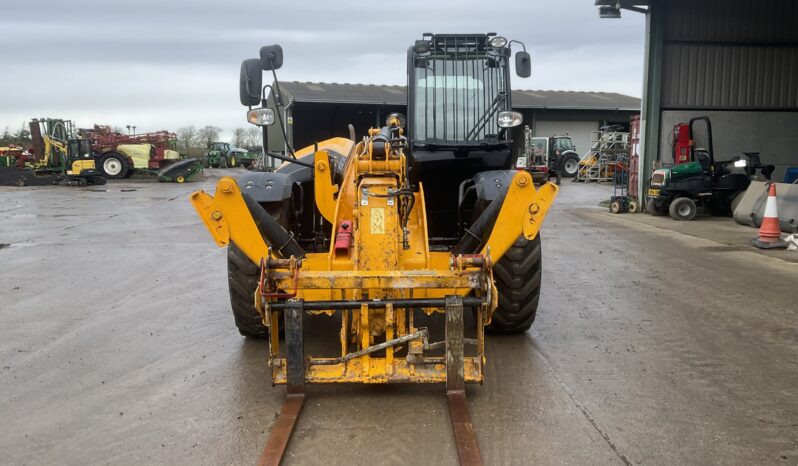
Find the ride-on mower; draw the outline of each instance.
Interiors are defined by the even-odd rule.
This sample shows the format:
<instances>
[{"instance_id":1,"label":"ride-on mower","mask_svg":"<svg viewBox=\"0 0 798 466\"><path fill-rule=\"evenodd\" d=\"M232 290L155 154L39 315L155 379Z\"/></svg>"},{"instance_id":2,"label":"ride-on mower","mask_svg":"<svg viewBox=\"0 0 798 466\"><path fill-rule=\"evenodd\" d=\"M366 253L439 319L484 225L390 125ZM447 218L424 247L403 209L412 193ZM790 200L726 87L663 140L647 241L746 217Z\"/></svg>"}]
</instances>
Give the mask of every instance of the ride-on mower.
<instances>
[{"instance_id":1,"label":"ride-on mower","mask_svg":"<svg viewBox=\"0 0 798 466\"><path fill-rule=\"evenodd\" d=\"M646 210L653 215L668 215L677 220L693 220L699 209L721 215L729 214L742 196L759 169L763 178L769 179L774 169L773 165L764 165L760 162L759 153L748 152L725 161L715 161L711 123L707 116L692 118L686 127L689 135L688 151L689 157L685 158L681 149L673 151L677 166L658 169L653 172L647 195ZM694 123L701 121L705 126L707 148L696 148L694 140ZM678 125L682 138L684 138L685 125Z\"/></svg>"},{"instance_id":2,"label":"ride-on mower","mask_svg":"<svg viewBox=\"0 0 798 466\"><path fill-rule=\"evenodd\" d=\"M522 123L520 115L511 111L509 69L511 53L508 40L494 34L425 34L408 51L409 125L402 114L388 114L384 127L371 129L359 141L337 137L288 154L266 153L285 162L273 172L250 173L239 182L229 176L220 179L214 196L199 190L190 196L193 204L218 246L228 248L229 289L236 323L242 334L268 338L272 383L287 385L287 398L261 457L261 464L279 464L304 402L306 383L445 383L459 457L462 464L482 464L465 396L465 383L482 383L485 360L485 329L500 333L523 333L535 319L541 285L541 244L538 232L559 188L548 182L536 189L529 172L512 170L510 129ZM249 109L247 121L262 127L266 146L266 126L275 120L282 126L280 89L275 72L284 61L280 46L262 47L259 59L245 60L241 67L240 98ZM339 341L322 351L317 340L306 342L303 326L313 324L314 336L325 331ZM529 55L524 51L516 53L516 72L524 78L530 75ZM265 88L270 88L278 111L266 107ZM274 84L262 87L262 69L272 73Z\"/></svg>"}]
</instances>

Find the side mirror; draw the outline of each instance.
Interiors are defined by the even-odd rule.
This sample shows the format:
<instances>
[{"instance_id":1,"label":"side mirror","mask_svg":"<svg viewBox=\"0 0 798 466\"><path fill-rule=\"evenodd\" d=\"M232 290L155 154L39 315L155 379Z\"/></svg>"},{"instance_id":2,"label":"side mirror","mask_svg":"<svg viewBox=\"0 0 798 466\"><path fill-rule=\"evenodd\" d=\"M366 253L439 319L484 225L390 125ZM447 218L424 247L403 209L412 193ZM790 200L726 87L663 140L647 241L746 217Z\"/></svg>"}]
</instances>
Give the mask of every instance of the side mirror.
<instances>
[{"instance_id":1,"label":"side mirror","mask_svg":"<svg viewBox=\"0 0 798 466\"><path fill-rule=\"evenodd\" d=\"M283 63L283 52L281 46L276 44L274 45L261 47L260 52L260 65L263 70L268 71L280 69Z\"/></svg>"},{"instance_id":2,"label":"side mirror","mask_svg":"<svg viewBox=\"0 0 798 466\"><path fill-rule=\"evenodd\" d=\"M254 106L261 104L262 80L262 76L261 63L260 59L247 59L242 62L240 74L240 101L243 106Z\"/></svg>"},{"instance_id":3,"label":"side mirror","mask_svg":"<svg viewBox=\"0 0 798 466\"><path fill-rule=\"evenodd\" d=\"M528 78L531 74L531 59L529 53L524 51L520 51L516 53L515 60L515 64L516 72L518 76L524 78Z\"/></svg>"}]
</instances>

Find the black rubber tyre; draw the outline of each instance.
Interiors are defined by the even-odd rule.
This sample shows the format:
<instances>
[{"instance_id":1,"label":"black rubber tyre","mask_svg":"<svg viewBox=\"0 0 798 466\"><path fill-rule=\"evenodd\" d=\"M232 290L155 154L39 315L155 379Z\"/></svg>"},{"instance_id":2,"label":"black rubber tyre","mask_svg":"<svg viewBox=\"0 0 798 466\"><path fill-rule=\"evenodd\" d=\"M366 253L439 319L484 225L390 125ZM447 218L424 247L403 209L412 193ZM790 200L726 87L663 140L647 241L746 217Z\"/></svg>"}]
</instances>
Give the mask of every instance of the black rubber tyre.
<instances>
[{"instance_id":1,"label":"black rubber tyre","mask_svg":"<svg viewBox=\"0 0 798 466\"><path fill-rule=\"evenodd\" d=\"M561 171L562 169L562 177L575 177L579 169L579 162L580 158L576 155L572 154L568 154L563 157Z\"/></svg>"},{"instance_id":2,"label":"black rubber tyre","mask_svg":"<svg viewBox=\"0 0 798 466\"><path fill-rule=\"evenodd\" d=\"M260 270L232 241L228 248L228 281L231 305L236 326L242 335L257 338L268 338L268 330L263 324L260 315L254 305L254 293L257 288Z\"/></svg>"},{"instance_id":3,"label":"black rubber tyre","mask_svg":"<svg viewBox=\"0 0 798 466\"><path fill-rule=\"evenodd\" d=\"M542 255L540 234L534 240L530 241L520 237L501 259L493 267L494 277L499 294L499 304L487 329L493 333L508 334L522 333L529 329L535 320L540 295Z\"/></svg>"},{"instance_id":4,"label":"black rubber tyre","mask_svg":"<svg viewBox=\"0 0 798 466\"><path fill-rule=\"evenodd\" d=\"M669 207L669 214L673 219L681 221L690 221L694 219L697 213L697 207L695 203L692 199L685 197L679 197L672 201Z\"/></svg>"},{"instance_id":5,"label":"black rubber tyre","mask_svg":"<svg viewBox=\"0 0 798 466\"><path fill-rule=\"evenodd\" d=\"M206 155L202 160L202 164L203 168L210 168L210 164L209 159Z\"/></svg>"},{"instance_id":6,"label":"black rubber tyre","mask_svg":"<svg viewBox=\"0 0 798 466\"><path fill-rule=\"evenodd\" d=\"M123 179L131 168L127 159L128 158L117 152L111 151L102 155L99 162L99 169L107 179Z\"/></svg>"},{"instance_id":7,"label":"black rubber tyre","mask_svg":"<svg viewBox=\"0 0 798 466\"><path fill-rule=\"evenodd\" d=\"M221 156L219 160L218 168L228 168L228 160L226 156Z\"/></svg>"},{"instance_id":8,"label":"black rubber tyre","mask_svg":"<svg viewBox=\"0 0 798 466\"><path fill-rule=\"evenodd\" d=\"M653 216L663 216L667 214L667 211L660 208L657 208L656 203L652 198L647 198L646 207L646 212Z\"/></svg>"}]
</instances>

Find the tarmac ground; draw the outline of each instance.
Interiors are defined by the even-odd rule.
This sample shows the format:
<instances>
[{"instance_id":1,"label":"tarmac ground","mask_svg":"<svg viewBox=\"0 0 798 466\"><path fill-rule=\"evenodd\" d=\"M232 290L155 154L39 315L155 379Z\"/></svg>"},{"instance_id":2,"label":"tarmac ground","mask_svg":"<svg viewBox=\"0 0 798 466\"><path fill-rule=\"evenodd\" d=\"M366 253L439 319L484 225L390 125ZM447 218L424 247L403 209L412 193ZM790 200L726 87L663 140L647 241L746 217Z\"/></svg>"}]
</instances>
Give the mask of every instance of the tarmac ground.
<instances>
[{"instance_id":1,"label":"tarmac ground","mask_svg":"<svg viewBox=\"0 0 798 466\"><path fill-rule=\"evenodd\" d=\"M609 186L565 182L542 230L544 270L541 303L534 327L524 335L488 337L485 384L467 387L471 410L485 464L798 464L798 252L763 254L747 245L755 230L733 224L731 219L703 218L687 223L641 214L611 215L597 204L610 196ZM271 386L266 364L266 343L239 336L229 310L225 250L217 249L187 200L190 190L211 189L222 170L212 170L202 182L179 184L129 180L88 188L52 187L0 188L0 405L0 464L254 464L280 408L286 390ZM317 465L458 464L443 387L431 385L357 386L310 386L308 398L284 463Z\"/></svg>"}]
</instances>

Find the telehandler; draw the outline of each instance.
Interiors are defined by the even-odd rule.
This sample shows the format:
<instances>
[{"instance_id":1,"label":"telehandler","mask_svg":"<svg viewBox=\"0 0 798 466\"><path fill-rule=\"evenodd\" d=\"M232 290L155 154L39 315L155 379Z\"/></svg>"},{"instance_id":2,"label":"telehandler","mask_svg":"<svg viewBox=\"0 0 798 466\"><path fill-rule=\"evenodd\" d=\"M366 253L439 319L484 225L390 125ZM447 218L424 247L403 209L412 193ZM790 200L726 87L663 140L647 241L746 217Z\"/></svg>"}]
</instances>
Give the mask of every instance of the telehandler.
<instances>
[{"instance_id":1,"label":"telehandler","mask_svg":"<svg viewBox=\"0 0 798 466\"><path fill-rule=\"evenodd\" d=\"M261 456L261 464L279 464L304 403L306 383L445 383L460 464L482 464L465 396L465 383L482 383L485 360L485 329L499 333L518 333L527 330L535 319L541 283L541 244L538 232L559 188L547 182L536 189L529 172L512 170L510 130L521 123L521 115L510 110L510 41L494 34L424 34L408 51L408 93L409 125L402 114L390 114L383 128L372 128L361 139L336 137L296 151L266 154L285 162L273 172L248 173L237 180L226 176L217 183L215 196L198 190L190 199L218 246L227 247L230 295L235 321L242 335L267 337L273 384L287 384L287 398ZM241 69L240 102L249 108L247 121L262 127L266 146L266 125L281 121L282 100L275 70L283 64L283 51L278 45L261 47L259 59L244 60ZM311 324L339 340L323 355L316 340L306 342L303 327ZM530 59L525 50L515 54L516 73L522 77L530 76ZM278 111L266 106L266 88L272 92ZM271 71L273 84L262 87L262 70ZM312 314L331 317L323 326L317 318L302 318Z\"/></svg>"}]
</instances>

